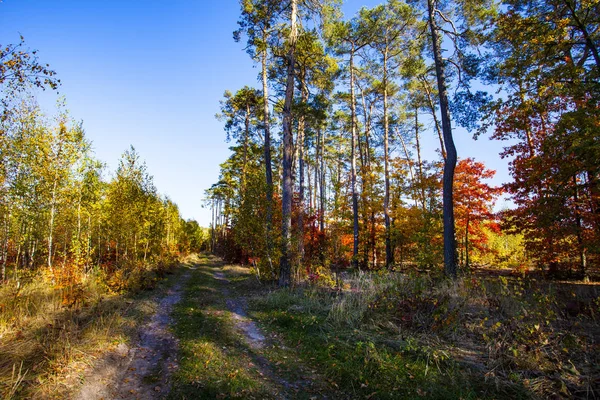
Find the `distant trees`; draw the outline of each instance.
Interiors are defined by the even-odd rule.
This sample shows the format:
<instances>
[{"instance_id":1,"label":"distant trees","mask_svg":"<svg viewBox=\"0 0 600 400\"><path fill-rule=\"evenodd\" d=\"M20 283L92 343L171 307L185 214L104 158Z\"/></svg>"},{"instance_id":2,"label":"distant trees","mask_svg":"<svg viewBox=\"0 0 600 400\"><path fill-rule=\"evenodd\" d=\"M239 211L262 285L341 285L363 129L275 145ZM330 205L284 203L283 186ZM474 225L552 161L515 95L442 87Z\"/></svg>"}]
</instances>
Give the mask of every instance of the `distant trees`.
<instances>
[{"instance_id":1,"label":"distant trees","mask_svg":"<svg viewBox=\"0 0 600 400\"><path fill-rule=\"evenodd\" d=\"M497 199L503 192L502 188L490 186L482 180L493 178L495 172L486 168L483 163L467 158L459 161L455 171L455 195L454 204L458 233L461 263L468 269L470 265L470 249L473 247L485 252L485 245L488 240L486 229L490 229L499 233L499 226L493 212L493 205Z\"/></svg>"},{"instance_id":2,"label":"distant trees","mask_svg":"<svg viewBox=\"0 0 600 400\"><path fill-rule=\"evenodd\" d=\"M182 220L176 205L170 200L159 195L145 166L133 148L123 154L114 178L108 181L103 178L103 164L94 159L81 124L72 120L63 108L55 119L47 119L36 104L30 101L21 103L18 108L13 108L1 125L4 132L0 146L2 158L2 177L0 188L0 262L2 282L10 279L19 280L22 273L46 266L57 280L66 285L75 284L84 274L94 270L102 272L116 289L127 287L130 277L161 264L169 263L180 253L201 250L208 238L197 225Z\"/></svg>"}]
</instances>

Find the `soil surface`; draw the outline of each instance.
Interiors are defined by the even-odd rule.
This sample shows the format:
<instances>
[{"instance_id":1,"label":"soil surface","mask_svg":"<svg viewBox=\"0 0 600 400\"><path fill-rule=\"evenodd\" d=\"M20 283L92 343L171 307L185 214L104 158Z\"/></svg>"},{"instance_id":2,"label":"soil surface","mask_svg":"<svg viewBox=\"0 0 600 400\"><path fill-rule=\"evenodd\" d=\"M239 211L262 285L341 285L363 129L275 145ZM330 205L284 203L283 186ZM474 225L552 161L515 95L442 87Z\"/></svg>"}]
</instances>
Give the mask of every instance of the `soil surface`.
<instances>
[{"instance_id":1,"label":"soil surface","mask_svg":"<svg viewBox=\"0 0 600 400\"><path fill-rule=\"evenodd\" d=\"M221 282L221 292L226 298L227 307L231 313L235 328L241 334L242 338L246 345L255 351L259 351L267 345L274 346L280 346L280 344L267 339L261 330L253 320L247 315L247 303L244 297L232 295L228 287L229 281L226 276L221 270L214 273L214 278ZM283 399L290 397L286 393L293 391L297 391L311 385L311 382L305 380L294 382L290 382L278 374L275 366L265 357L258 352L254 361L259 370L261 375L270 381L271 385L276 388L276 396Z\"/></svg>"},{"instance_id":2,"label":"soil surface","mask_svg":"<svg viewBox=\"0 0 600 400\"><path fill-rule=\"evenodd\" d=\"M169 391L171 372L179 367L176 359L177 351L177 341L169 328L172 323L171 313L175 304L180 301L185 284L190 275L190 271L186 271L167 293L164 297L155 299L158 304L156 312L147 323L143 324L138 330L137 339L131 347L125 344L118 345L116 349L105 355L85 376L83 385L75 399L80 400L102 400L159 399L165 398Z\"/></svg>"},{"instance_id":3,"label":"soil surface","mask_svg":"<svg viewBox=\"0 0 600 400\"><path fill-rule=\"evenodd\" d=\"M178 350L178 341L170 330L175 322L171 315L175 306L182 298L191 275L203 272L198 268L205 266L204 272L217 282L218 301L222 301L231 320L233 328L237 333L242 346L248 348L253 355L251 364L272 390L271 397L279 399L296 398L299 392L320 392L319 385L321 378L300 364L295 366L301 373L300 377L291 378L280 373L279 363L275 363L266 355L269 349L277 348L290 351L271 335L266 335L248 314L247 294L237 290L219 260L210 258L205 264L201 263L181 274L177 281L162 298L156 295L157 310L147 322L138 328L137 338L131 346L120 344L116 349L105 354L84 377L80 391L74 398L78 400L105 400L162 399L167 398L171 389L171 376L179 367L177 358ZM322 399L328 397L321 395L314 395L310 399Z\"/></svg>"}]
</instances>

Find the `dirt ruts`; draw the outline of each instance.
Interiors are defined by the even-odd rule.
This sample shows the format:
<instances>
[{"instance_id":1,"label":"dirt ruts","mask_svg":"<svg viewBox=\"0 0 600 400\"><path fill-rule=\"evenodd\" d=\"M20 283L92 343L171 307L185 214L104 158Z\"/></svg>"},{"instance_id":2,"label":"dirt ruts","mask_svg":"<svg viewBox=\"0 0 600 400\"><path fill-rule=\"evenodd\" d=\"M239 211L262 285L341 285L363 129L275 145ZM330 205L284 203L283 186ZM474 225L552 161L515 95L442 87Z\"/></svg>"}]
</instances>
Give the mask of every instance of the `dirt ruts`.
<instances>
[{"instance_id":1,"label":"dirt ruts","mask_svg":"<svg viewBox=\"0 0 600 400\"><path fill-rule=\"evenodd\" d=\"M158 303L156 312L147 323L143 324L138 330L137 339L130 347L125 344L121 344L113 351L107 354L85 375L83 383L79 392L74 398L78 400L104 400L161 399L168 395L171 372L178 367L177 358L177 340L168 328L172 322L171 315L174 305L180 301L185 284L189 277L191 272L186 270L164 297L155 299Z\"/></svg>"},{"instance_id":2,"label":"dirt ruts","mask_svg":"<svg viewBox=\"0 0 600 400\"><path fill-rule=\"evenodd\" d=\"M246 345L255 352L255 364L259 369L260 373L269 380L274 386L279 388L275 394L277 398L283 399L294 398L294 395L289 395L307 389L311 389L314 383L313 379L295 379L292 381L281 376L278 372L274 364L261 354L261 350L268 346L282 346L281 343L275 342L271 339L268 339L262 331L252 319L247 315L247 302L245 297L234 294L228 289L229 280L224 272L220 271L215 271L212 276L221 283L220 290L222 294L226 299L227 307L230 311L235 328L241 336ZM313 396L314 399L327 397L321 396Z\"/></svg>"}]
</instances>

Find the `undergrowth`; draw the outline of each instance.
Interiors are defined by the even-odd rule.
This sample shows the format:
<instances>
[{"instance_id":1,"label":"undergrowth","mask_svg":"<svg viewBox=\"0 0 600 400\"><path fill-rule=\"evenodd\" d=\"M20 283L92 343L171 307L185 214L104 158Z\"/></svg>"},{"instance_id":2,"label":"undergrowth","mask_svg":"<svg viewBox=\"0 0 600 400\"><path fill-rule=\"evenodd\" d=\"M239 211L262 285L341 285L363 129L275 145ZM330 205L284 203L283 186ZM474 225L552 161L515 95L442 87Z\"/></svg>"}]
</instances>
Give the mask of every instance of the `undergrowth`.
<instances>
[{"instance_id":1,"label":"undergrowth","mask_svg":"<svg viewBox=\"0 0 600 400\"><path fill-rule=\"evenodd\" d=\"M85 371L97 357L121 343L129 341L139 320L152 313L155 307L146 289L154 288L156 284L174 271L175 263L171 262L151 269L139 269L118 280L98 269L76 275L61 274L61 267L50 270L37 270L35 275L21 276L18 284L8 282L0 286L0 397L4 399L20 398L59 399L68 397L77 386Z\"/></svg>"},{"instance_id":2,"label":"undergrowth","mask_svg":"<svg viewBox=\"0 0 600 400\"><path fill-rule=\"evenodd\" d=\"M276 290L266 296L256 297L252 303L253 315L269 328L279 333L289 346L297 347L303 361L311 364L342 390L360 397L385 398L593 398L598 396L600 377L598 349L599 332L598 315L598 290L594 287L575 287L499 277L482 279L466 276L454 281L417 274L380 272L351 274L345 278L340 290L311 285L285 290Z\"/></svg>"}]
</instances>

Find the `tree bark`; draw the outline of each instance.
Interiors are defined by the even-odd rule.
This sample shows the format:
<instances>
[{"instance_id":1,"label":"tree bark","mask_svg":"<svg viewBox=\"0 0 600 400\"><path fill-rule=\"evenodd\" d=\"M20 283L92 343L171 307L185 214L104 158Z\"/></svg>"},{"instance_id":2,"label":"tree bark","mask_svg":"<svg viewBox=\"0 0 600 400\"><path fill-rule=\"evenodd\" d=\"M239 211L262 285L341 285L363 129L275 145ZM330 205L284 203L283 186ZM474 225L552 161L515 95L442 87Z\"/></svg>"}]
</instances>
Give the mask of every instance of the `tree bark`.
<instances>
[{"instance_id":1,"label":"tree bark","mask_svg":"<svg viewBox=\"0 0 600 400\"><path fill-rule=\"evenodd\" d=\"M413 170L412 161L406 145L405 141L400 133L401 132L397 132L403 149L404 150L405 158L408 164L408 168L412 186L413 186L413 194L416 207L419 207L419 196L417 188L417 181L415 177L415 174Z\"/></svg>"},{"instance_id":2,"label":"tree bark","mask_svg":"<svg viewBox=\"0 0 600 400\"><path fill-rule=\"evenodd\" d=\"M464 244L465 250L465 268L468 269L470 268L469 247L469 229L470 221L469 214L467 214L467 217L465 231L465 240Z\"/></svg>"},{"instance_id":3,"label":"tree bark","mask_svg":"<svg viewBox=\"0 0 600 400\"><path fill-rule=\"evenodd\" d=\"M386 49L383 55L383 107L384 129L384 176L385 184L384 207L385 231L386 263L386 268L391 268L393 264L393 251L391 241L391 225L389 207L390 209L390 183L389 160L389 129L388 106L387 69L388 54Z\"/></svg>"},{"instance_id":4,"label":"tree bark","mask_svg":"<svg viewBox=\"0 0 600 400\"><path fill-rule=\"evenodd\" d=\"M298 229L298 269L300 269L304 258L304 212L305 176L304 178L305 160L304 148L306 119L304 115L301 115L298 122L298 139L297 143L298 153L298 171L299 185L297 231ZM308 101L308 90L304 81L304 76L301 76L301 99L304 104Z\"/></svg>"},{"instance_id":5,"label":"tree bark","mask_svg":"<svg viewBox=\"0 0 600 400\"><path fill-rule=\"evenodd\" d=\"M427 83L423 78L422 83L427 95L428 103L434 122L440 145L440 149L443 159L446 160L446 153L444 143L443 136L437 116L434 103L433 102L431 91Z\"/></svg>"},{"instance_id":6,"label":"tree bark","mask_svg":"<svg viewBox=\"0 0 600 400\"><path fill-rule=\"evenodd\" d=\"M242 167L241 188L242 200L245 196L246 184L246 180L248 157L248 152L250 132L250 120L251 114L250 105L247 99L246 105L245 116L245 123L243 145L243 163Z\"/></svg>"},{"instance_id":7,"label":"tree bark","mask_svg":"<svg viewBox=\"0 0 600 400\"><path fill-rule=\"evenodd\" d=\"M351 111L351 186L352 196L353 218L353 255L352 264L356 269L358 266L359 233L358 197L356 183L356 153L355 151L357 139L356 114L354 79L355 79L354 72L354 44L353 42L350 57L350 62L349 66L350 70L350 81L351 105L350 103Z\"/></svg>"},{"instance_id":8,"label":"tree bark","mask_svg":"<svg viewBox=\"0 0 600 400\"><path fill-rule=\"evenodd\" d=\"M415 141L417 153L417 157L419 176L419 180L421 188L421 197L422 209L424 213L426 210L426 198L424 182L424 178L423 165L421 155L420 137L418 117L418 108L415 108ZM445 153L442 141L441 145L444 158L445 160Z\"/></svg>"},{"instance_id":9,"label":"tree bark","mask_svg":"<svg viewBox=\"0 0 600 400\"><path fill-rule=\"evenodd\" d=\"M576 233L577 238L579 254L580 257L579 274L581 278L586 281L590 279L587 275L587 251L584 240L583 235L583 227L581 213L579 203L579 193L577 177L573 176L574 192L575 214L576 219L577 235Z\"/></svg>"},{"instance_id":10,"label":"tree bark","mask_svg":"<svg viewBox=\"0 0 600 400\"><path fill-rule=\"evenodd\" d=\"M262 53L261 62L262 72L261 70L263 91L264 145L264 154L266 185L266 225L265 229L266 245L266 251L269 264L272 264L271 260L272 248L273 244L271 235L273 222L273 178L271 156L270 118L268 98L267 56L268 56L266 45ZM266 43L267 32L263 30L263 39Z\"/></svg>"},{"instance_id":11,"label":"tree bark","mask_svg":"<svg viewBox=\"0 0 600 400\"><path fill-rule=\"evenodd\" d=\"M56 177L53 185L51 205L49 225L48 238L48 254L47 263L48 267L52 268L52 262L53 240L53 235L54 221L56 210L56 197L57 183L58 177Z\"/></svg>"},{"instance_id":12,"label":"tree bark","mask_svg":"<svg viewBox=\"0 0 600 400\"><path fill-rule=\"evenodd\" d=\"M320 172L319 195L319 201L320 231L324 233L325 225L325 200L326 192L325 194L326 186L326 175L324 158L325 146L324 148L325 138L325 132L320 130L319 128L319 132L321 132L320 145L320 161L319 159L320 167Z\"/></svg>"},{"instance_id":13,"label":"tree bark","mask_svg":"<svg viewBox=\"0 0 600 400\"><path fill-rule=\"evenodd\" d=\"M292 120L292 105L294 92L295 70L295 53L297 34L297 0L291 0L291 4L290 31L288 43L289 49L287 57L287 75L285 97L283 109L283 156L282 171L283 175L282 200L282 231L281 252L279 276L279 287L288 287L291 282L291 264L290 259L291 237L291 219L293 188L292 168L294 147L293 143Z\"/></svg>"},{"instance_id":14,"label":"tree bark","mask_svg":"<svg viewBox=\"0 0 600 400\"><path fill-rule=\"evenodd\" d=\"M444 63L441 51L441 40L438 28L435 21L435 15L434 0L428 0L428 22L431 34L432 48L434 57L439 96L443 135L447 156L444 164L443 181L443 190L444 262L445 273L449 276L454 278L457 274L455 229L453 196L453 189L454 173L457 161L457 154L452 135L451 123L447 92L447 86Z\"/></svg>"}]
</instances>

